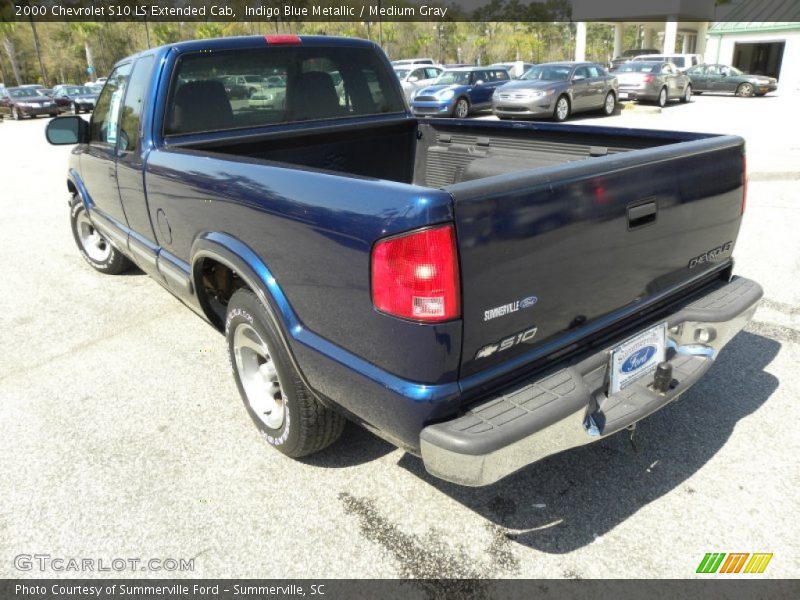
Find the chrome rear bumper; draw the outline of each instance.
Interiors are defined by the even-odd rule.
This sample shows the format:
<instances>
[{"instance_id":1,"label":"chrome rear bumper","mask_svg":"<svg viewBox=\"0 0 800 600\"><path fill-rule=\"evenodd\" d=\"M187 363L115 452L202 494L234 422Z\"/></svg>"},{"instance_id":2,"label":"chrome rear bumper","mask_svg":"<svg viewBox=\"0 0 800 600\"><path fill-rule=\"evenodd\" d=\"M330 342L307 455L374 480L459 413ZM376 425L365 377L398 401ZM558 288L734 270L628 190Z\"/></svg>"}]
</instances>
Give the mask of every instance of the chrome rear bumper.
<instances>
[{"instance_id":1,"label":"chrome rear bumper","mask_svg":"<svg viewBox=\"0 0 800 600\"><path fill-rule=\"evenodd\" d=\"M719 352L751 319L764 292L757 283L743 278L734 278L728 283L701 297L667 318L668 346L674 350L668 361L672 366L673 386L663 394L651 388L649 376L610 396L606 394L609 347L576 364L521 385L470 409L466 414L453 420L428 426L421 431L421 455L427 470L437 477L466 486L481 486L491 484L520 469L547 456L601 439L632 425L675 400L707 372Z\"/></svg>"}]
</instances>

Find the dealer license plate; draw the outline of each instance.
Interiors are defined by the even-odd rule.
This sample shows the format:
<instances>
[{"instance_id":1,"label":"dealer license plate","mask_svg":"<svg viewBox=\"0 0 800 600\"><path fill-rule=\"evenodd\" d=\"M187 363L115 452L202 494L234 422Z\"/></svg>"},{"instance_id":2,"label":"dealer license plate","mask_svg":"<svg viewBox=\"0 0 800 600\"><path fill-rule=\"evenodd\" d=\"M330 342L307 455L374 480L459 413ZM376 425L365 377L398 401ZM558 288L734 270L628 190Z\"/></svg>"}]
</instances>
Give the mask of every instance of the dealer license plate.
<instances>
[{"instance_id":1,"label":"dealer license plate","mask_svg":"<svg viewBox=\"0 0 800 600\"><path fill-rule=\"evenodd\" d=\"M619 92L619 98L622 99L627 99L629 95L627 92Z\"/></svg>"},{"instance_id":2,"label":"dealer license plate","mask_svg":"<svg viewBox=\"0 0 800 600\"><path fill-rule=\"evenodd\" d=\"M630 338L612 350L610 357L609 395L616 393L638 380L653 372L658 364L665 360L666 348L666 323L662 323L643 331Z\"/></svg>"}]
</instances>

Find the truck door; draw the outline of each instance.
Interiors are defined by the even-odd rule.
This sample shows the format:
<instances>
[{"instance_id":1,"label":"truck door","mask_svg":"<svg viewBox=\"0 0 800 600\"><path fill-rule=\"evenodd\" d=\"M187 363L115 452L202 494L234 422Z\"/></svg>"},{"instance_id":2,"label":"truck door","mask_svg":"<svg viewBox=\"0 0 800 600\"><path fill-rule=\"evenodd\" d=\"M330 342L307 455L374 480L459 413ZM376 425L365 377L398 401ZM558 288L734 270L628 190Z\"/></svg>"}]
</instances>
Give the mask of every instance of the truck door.
<instances>
[{"instance_id":1,"label":"truck door","mask_svg":"<svg viewBox=\"0 0 800 600\"><path fill-rule=\"evenodd\" d=\"M111 74L99 97L90 122L90 140L86 150L81 156L81 168L84 183L92 200L99 211L122 224L127 224L116 181L116 157L119 127L119 118L125 89L131 69L131 63L126 63L117 67Z\"/></svg>"},{"instance_id":2,"label":"truck door","mask_svg":"<svg viewBox=\"0 0 800 600\"><path fill-rule=\"evenodd\" d=\"M151 81L154 64L154 55L145 55L138 59L134 65L130 77L122 106L117 153L116 176L119 197L126 216L129 227L155 245L155 237L148 210L144 188L143 167L148 148L144 147L142 134L143 128L142 117L149 85Z\"/></svg>"}]
</instances>

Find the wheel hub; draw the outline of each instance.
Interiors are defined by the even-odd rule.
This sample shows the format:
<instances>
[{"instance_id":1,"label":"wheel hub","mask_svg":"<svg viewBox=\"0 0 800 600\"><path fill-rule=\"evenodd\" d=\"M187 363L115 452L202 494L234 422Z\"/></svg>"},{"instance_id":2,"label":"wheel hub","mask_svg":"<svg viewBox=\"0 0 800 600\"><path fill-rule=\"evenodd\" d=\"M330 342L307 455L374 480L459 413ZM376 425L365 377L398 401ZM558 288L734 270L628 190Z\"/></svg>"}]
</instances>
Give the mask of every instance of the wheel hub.
<instances>
[{"instance_id":1,"label":"wheel hub","mask_svg":"<svg viewBox=\"0 0 800 600\"><path fill-rule=\"evenodd\" d=\"M97 231L85 212L79 216L77 225L78 233L81 245L88 256L95 262L105 262L109 257L111 253L111 246L103 236Z\"/></svg>"},{"instance_id":2,"label":"wheel hub","mask_svg":"<svg viewBox=\"0 0 800 600\"><path fill-rule=\"evenodd\" d=\"M277 430L283 425L285 417L285 407L278 372L267 345L257 331L248 323L239 324L234 333L233 346L236 369L243 387L248 405L258 418L270 429Z\"/></svg>"}]
</instances>

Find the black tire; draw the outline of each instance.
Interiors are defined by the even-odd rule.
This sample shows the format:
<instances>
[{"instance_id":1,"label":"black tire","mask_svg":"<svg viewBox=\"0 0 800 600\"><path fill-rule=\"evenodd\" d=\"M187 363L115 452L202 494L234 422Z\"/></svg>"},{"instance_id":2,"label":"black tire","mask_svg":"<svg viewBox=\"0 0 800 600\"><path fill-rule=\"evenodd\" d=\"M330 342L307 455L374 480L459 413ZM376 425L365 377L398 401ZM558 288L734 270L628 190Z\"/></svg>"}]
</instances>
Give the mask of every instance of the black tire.
<instances>
[{"instance_id":1,"label":"black tire","mask_svg":"<svg viewBox=\"0 0 800 600\"><path fill-rule=\"evenodd\" d=\"M562 122L567 120L571 112L571 107L569 99L567 95L563 95L558 98L554 107L553 118L556 122ZM562 109L560 112L560 105L562 102L566 102L566 113Z\"/></svg>"},{"instance_id":2,"label":"black tire","mask_svg":"<svg viewBox=\"0 0 800 600\"><path fill-rule=\"evenodd\" d=\"M736 90L735 95L742 97L753 97L755 89L753 85L746 82L739 85Z\"/></svg>"},{"instance_id":3,"label":"black tire","mask_svg":"<svg viewBox=\"0 0 800 600\"><path fill-rule=\"evenodd\" d=\"M453 109L452 116L456 118L466 118L469 114L470 105L468 100L462 97L458 99L454 105Z\"/></svg>"},{"instance_id":4,"label":"black tire","mask_svg":"<svg viewBox=\"0 0 800 600\"><path fill-rule=\"evenodd\" d=\"M604 116L612 116L616 108L617 101L616 96L613 91L609 91L604 100L603 106L601 110ZM613 100L609 103L609 97Z\"/></svg>"},{"instance_id":5,"label":"black tire","mask_svg":"<svg viewBox=\"0 0 800 600\"><path fill-rule=\"evenodd\" d=\"M246 410L266 441L278 450L290 457L297 458L319 452L337 440L342 434L346 421L342 416L320 403L306 386L297 372L268 312L253 292L243 288L234 293L229 302L225 326L230 361L235 381ZM254 409L252 400L248 396L239 365L243 365L245 360L253 361L253 356L247 357L242 354L246 346L238 346L237 332L241 329L240 335L250 335L254 331L267 348L268 352L265 363L271 361L277 374L277 396L279 396L283 418L279 425L271 428ZM271 413L265 413L268 419Z\"/></svg>"},{"instance_id":6,"label":"black tire","mask_svg":"<svg viewBox=\"0 0 800 600\"><path fill-rule=\"evenodd\" d=\"M680 100L681 103L687 103L691 102L691 97L693 92L692 90L692 86L688 83Z\"/></svg>"},{"instance_id":7,"label":"black tire","mask_svg":"<svg viewBox=\"0 0 800 600\"><path fill-rule=\"evenodd\" d=\"M656 102L658 106L662 108L666 106L668 99L668 92L666 87L663 87L659 92Z\"/></svg>"},{"instance_id":8,"label":"black tire","mask_svg":"<svg viewBox=\"0 0 800 600\"><path fill-rule=\"evenodd\" d=\"M72 206L70 216L71 227L74 239L83 257L89 265L99 272L112 275L119 274L128 270L132 267L133 263L96 231L91 232L106 244L102 252L96 251L91 247L89 242L84 241L85 236L81 230L86 227L90 227L84 204L75 198Z\"/></svg>"},{"instance_id":9,"label":"black tire","mask_svg":"<svg viewBox=\"0 0 800 600\"><path fill-rule=\"evenodd\" d=\"M57 117L55 116L59 116L58 115L57 111L56 113L51 113L48 115L52 118Z\"/></svg>"}]
</instances>

